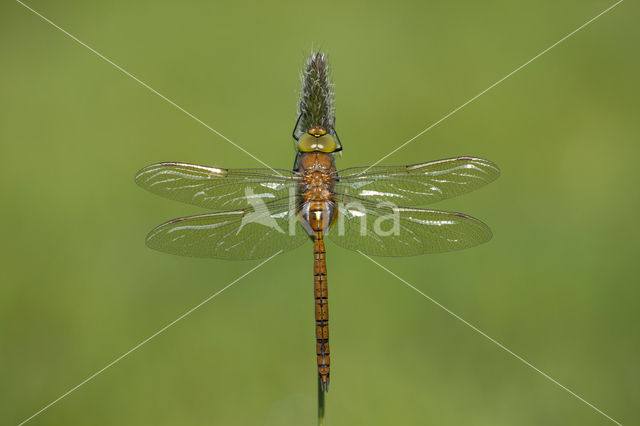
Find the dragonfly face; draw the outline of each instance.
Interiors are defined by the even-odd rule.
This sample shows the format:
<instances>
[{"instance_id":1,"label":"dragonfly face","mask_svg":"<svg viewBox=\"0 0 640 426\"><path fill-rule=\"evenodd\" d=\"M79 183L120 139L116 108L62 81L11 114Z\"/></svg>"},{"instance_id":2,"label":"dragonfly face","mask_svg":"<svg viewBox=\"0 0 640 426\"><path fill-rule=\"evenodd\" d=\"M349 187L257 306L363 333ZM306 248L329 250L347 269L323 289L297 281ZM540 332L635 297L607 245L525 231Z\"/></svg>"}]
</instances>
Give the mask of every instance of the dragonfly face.
<instances>
[{"instance_id":1,"label":"dragonfly face","mask_svg":"<svg viewBox=\"0 0 640 426\"><path fill-rule=\"evenodd\" d=\"M471 247L491 240L491 231L483 222L464 214L415 207L432 203L473 191L495 180L499 175L499 168L490 161L472 157L460 157L410 165L354 167L336 171L334 154L342 149L334 125L332 88L324 55L318 53L309 60L303 76L303 88L299 105L300 115L292 134L296 140L296 159L294 169L225 169L181 163L160 163L147 166L137 173L136 182L145 189L168 198L202 207L214 212L170 220L152 230L147 237L147 245L153 249L177 255L224 259L258 259L296 248L311 239L314 246L314 290L316 309L317 362L321 386L326 392L329 382L328 308L324 236L341 247L376 256L409 256L450 251Z\"/></svg>"}]
</instances>

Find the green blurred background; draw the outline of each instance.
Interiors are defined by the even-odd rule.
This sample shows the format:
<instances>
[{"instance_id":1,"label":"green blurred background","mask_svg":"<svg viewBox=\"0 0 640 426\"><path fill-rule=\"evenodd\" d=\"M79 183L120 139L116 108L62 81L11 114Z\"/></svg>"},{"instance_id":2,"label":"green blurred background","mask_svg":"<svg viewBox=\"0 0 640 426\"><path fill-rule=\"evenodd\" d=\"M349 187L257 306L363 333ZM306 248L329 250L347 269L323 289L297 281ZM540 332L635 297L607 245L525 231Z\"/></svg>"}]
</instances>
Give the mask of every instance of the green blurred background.
<instances>
[{"instance_id":1,"label":"green blurred background","mask_svg":"<svg viewBox=\"0 0 640 426\"><path fill-rule=\"evenodd\" d=\"M2 163L0 167L0 413L2 425L19 423L258 263L178 258L145 248L145 233L165 219L204 211L155 196L135 186L133 176L140 167L159 161L180 161L224 167L260 167L256 162L14 1L0 5L0 132ZM638 5L626 1L384 162L400 164L473 154L495 161L502 169L502 178L480 191L435 206L472 214L491 225L495 238L487 245L461 252L402 259L379 259L381 263L623 424L639 424L639 254L638 208L640 204ZM32 1L28 4L273 167L291 168L293 157L291 137L301 65L312 47L328 52L336 85L337 128L345 148L339 167L369 165L606 8L613 1L367 2L121 1ZM315 421L315 371L311 244L279 256L28 423L36 425L312 425ZM328 244L331 311L332 384L327 403L329 425L605 425L611 422L359 255Z\"/></svg>"}]
</instances>

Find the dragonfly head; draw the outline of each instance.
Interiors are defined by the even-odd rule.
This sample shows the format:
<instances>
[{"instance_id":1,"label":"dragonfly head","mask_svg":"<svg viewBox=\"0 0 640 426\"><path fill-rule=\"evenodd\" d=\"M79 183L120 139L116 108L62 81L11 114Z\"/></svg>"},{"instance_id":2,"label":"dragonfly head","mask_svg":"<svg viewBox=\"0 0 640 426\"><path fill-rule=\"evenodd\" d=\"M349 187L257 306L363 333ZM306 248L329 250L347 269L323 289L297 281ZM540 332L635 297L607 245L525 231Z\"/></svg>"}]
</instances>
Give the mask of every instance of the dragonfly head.
<instances>
[{"instance_id":1,"label":"dragonfly head","mask_svg":"<svg viewBox=\"0 0 640 426\"><path fill-rule=\"evenodd\" d=\"M297 150L303 152L312 152L316 151L328 153L336 152L341 150L341 146L335 137L329 134L325 128L320 126L315 126L310 128L307 132L300 137L297 142Z\"/></svg>"}]
</instances>

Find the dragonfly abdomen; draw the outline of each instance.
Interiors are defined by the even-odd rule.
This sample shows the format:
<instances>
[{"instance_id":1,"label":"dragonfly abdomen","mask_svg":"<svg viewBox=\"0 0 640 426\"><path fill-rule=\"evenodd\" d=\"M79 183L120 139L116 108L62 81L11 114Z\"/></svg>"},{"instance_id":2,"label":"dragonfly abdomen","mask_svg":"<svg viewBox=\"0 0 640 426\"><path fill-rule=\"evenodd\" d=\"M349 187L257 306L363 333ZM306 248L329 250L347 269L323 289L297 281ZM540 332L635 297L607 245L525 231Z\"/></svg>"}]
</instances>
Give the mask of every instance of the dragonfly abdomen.
<instances>
[{"instance_id":1,"label":"dragonfly abdomen","mask_svg":"<svg viewBox=\"0 0 640 426\"><path fill-rule=\"evenodd\" d=\"M314 285L315 307L316 333L316 348L318 372L322 390L327 393L329 384L330 364L329 331L328 322L329 318L328 305L328 293L325 250L323 239L322 231L317 231L315 236L314 251Z\"/></svg>"}]
</instances>

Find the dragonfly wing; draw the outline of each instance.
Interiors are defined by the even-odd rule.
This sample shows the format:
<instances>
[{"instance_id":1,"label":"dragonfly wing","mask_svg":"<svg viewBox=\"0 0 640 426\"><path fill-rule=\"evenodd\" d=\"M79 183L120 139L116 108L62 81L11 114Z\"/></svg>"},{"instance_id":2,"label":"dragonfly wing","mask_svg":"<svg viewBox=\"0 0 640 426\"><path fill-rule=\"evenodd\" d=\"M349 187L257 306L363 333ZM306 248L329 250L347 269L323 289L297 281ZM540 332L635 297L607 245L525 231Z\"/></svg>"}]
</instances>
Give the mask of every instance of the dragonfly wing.
<instances>
[{"instance_id":1,"label":"dragonfly wing","mask_svg":"<svg viewBox=\"0 0 640 426\"><path fill-rule=\"evenodd\" d=\"M262 207L192 216L174 219L155 228L148 234L146 242L149 247L167 253L195 257L244 260L264 258L281 251L291 250L301 245L309 238L297 219L295 207L285 202L266 204Z\"/></svg>"},{"instance_id":2,"label":"dragonfly wing","mask_svg":"<svg viewBox=\"0 0 640 426\"><path fill-rule=\"evenodd\" d=\"M335 243L344 248L376 256L408 256L451 251L468 248L489 241L492 235L488 226L479 220L465 214L433 210L412 208L401 208L389 206L375 206L369 203L339 204L339 215L337 220L329 231L328 236Z\"/></svg>"},{"instance_id":3,"label":"dragonfly wing","mask_svg":"<svg viewBox=\"0 0 640 426\"><path fill-rule=\"evenodd\" d=\"M477 189L495 180L500 174L499 168L493 163L487 160L471 157L460 157L418 164L402 166L383 166L348 168L338 172L338 182L335 188L336 192L346 196L378 202L390 202L397 205L408 206L424 205L460 195Z\"/></svg>"},{"instance_id":4,"label":"dragonfly wing","mask_svg":"<svg viewBox=\"0 0 640 426\"><path fill-rule=\"evenodd\" d=\"M138 172L135 179L140 186L158 195L168 198L213 210L234 210L244 208L252 204L252 200L259 198L265 201L280 199L294 195L298 179L294 172L286 170L276 170L279 175L268 169L225 169L181 163L158 163L146 167Z\"/></svg>"}]
</instances>

